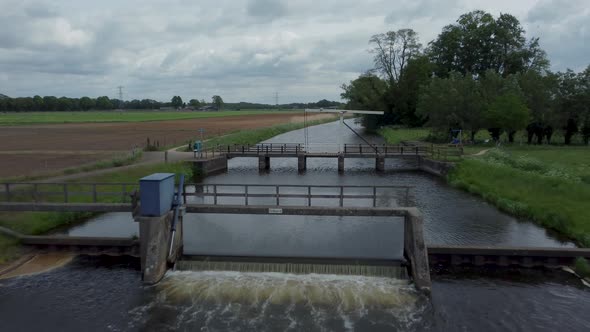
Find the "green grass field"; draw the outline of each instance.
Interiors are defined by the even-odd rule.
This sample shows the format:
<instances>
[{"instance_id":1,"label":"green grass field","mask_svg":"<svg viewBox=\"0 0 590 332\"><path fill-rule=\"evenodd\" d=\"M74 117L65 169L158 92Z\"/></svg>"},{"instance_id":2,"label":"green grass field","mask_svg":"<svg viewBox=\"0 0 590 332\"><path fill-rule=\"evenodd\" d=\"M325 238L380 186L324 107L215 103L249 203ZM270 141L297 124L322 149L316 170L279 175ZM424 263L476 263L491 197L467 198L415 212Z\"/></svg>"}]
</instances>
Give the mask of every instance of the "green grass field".
<instances>
[{"instance_id":1,"label":"green grass field","mask_svg":"<svg viewBox=\"0 0 590 332\"><path fill-rule=\"evenodd\" d=\"M43 124L77 123L122 122L134 122L157 121L208 118L223 117L245 115L266 114L282 112L301 113L300 111L280 111L258 110L245 110L241 111L200 112L155 111L100 111L78 112L20 112L0 113L0 126L11 126L20 125Z\"/></svg>"}]
</instances>

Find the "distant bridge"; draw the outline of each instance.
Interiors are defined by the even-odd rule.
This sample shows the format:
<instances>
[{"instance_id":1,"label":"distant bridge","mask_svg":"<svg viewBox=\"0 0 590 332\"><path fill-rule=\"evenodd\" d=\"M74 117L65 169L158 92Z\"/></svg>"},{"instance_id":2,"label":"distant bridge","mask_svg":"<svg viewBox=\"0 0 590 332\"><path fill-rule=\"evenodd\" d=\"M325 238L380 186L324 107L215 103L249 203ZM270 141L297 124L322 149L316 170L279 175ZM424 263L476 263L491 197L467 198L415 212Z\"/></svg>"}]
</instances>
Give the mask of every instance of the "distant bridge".
<instances>
[{"instance_id":1,"label":"distant bridge","mask_svg":"<svg viewBox=\"0 0 590 332\"><path fill-rule=\"evenodd\" d=\"M460 158L463 154L463 149L459 146L438 145L428 144L408 146L404 145L379 145L357 144L344 144L342 152L323 152L311 151L301 144L285 144L263 143L254 145L219 145L202 151L194 150L195 162L204 163L211 161L225 160L233 158L258 158L260 171L270 169L270 158L298 158L298 171L306 171L308 158L332 158L338 160L338 172L344 172L344 159L359 158L371 158L376 160L375 166L377 171L383 171L385 167L385 159L400 158L418 160L422 158L428 158L446 161ZM224 167L227 168L227 162Z\"/></svg>"}]
</instances>

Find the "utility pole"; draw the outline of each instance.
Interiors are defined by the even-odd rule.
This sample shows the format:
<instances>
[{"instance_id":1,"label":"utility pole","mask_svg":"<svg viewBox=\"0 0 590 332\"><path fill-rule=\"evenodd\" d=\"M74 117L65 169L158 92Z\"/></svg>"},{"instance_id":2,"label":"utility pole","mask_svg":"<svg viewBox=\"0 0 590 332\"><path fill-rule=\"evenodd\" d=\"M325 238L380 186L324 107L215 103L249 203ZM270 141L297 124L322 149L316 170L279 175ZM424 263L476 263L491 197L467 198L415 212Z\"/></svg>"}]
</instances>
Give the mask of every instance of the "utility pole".
<instances>
[{"instance_id":1,"label":"utility pole","mask_svg":"<svg viewBox=\"0 0 590 332\"><path fill-rule=\"evenodd\" d=\"M118 86L117 89L118 89L119 109L122 109L123 107L123 86Z\"/></svg>"},{"instance_id":2,"label":"utility pole","mask_svg":"<svg viewBox=\"0 0 590 332\"><path fill-rule=\"evenodd\" d=\"M276 92L275 93L275 104L278 110L279 106L279 95L278 91Z\"/></svg>"}]
</instances>

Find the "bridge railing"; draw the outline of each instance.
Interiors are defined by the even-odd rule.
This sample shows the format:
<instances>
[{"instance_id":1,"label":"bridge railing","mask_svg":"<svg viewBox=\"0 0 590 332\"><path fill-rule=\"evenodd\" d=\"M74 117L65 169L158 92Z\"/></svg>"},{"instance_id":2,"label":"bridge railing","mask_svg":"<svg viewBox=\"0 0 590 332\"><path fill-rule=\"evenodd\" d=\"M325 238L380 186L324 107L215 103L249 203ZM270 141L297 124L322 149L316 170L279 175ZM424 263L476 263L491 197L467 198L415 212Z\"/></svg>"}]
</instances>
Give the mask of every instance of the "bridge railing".
<instances>
[{"instance_id":1,"label":"bridge railing","mask_svg":"<svg viewBox=\"0 0 590 332\"><path fill-rule=\"evenodd\" d=\"M416 145L388 145L384 144L380 145L354 144L344 144L344 154L376 155L410 155L427 156L434 159L447 160L458 157L460 158L463 154L463 149L461 146L449 145L422 144Z\"/></svg>"},{"instance_id":2,"label":"bridge railing","mask_svg":"<svg viewBox=\"0 0 590 332\"><path fill-rule=\"evenodd\" d=\"M97 203L101 202L118 203L129 203L131 200L130 195L140 188L138 183L53 183L28 182L10 183L0 183L0 201L7 202L36 202L59 203Z\"/></svg>"},{"instance_id":3,"label":"bridge railing","mask_svg":"<svg viewBox=\"0 0 590 332\"><path fill-rule=\"evenodd\" d=\"M340 186L318 185L264 185L258 184L254 185L234 184L186 184L184 190L184 203L193 203L219 205L237 205L292 206L318 206L359 207L406 207L410 205L410 186L360 186L344 185Z\"/></svg>"},{"instance_id":4,"label":"bridge railing","mask_svg":"<svg viewBox=\"0 0 590 332\"><path fill-rule=\"evenodd\" d=\"M301 144L292 144L284 143L286 144L274 143L261 143L257 144L251 144L217 145L217 146L205 149L199 152L195 151L194 154L195 158L209 158L223 155L232 154L257 155L274 154L295 154L304 153L306 148Z\"/></svg>"},{"instance_id":5,"label":"bridge railing","mask_svg":"<svg viewBox=\"0 0 590 332\"><path fill-rule=\"evenodd\" d=\"M217 152L233 153L256 154L291 154L295 153L306 152L302 144L293 144L263 143L252 145L241 145L237 144L224 146L217 146Z\"/></svg>"}]
</instances>

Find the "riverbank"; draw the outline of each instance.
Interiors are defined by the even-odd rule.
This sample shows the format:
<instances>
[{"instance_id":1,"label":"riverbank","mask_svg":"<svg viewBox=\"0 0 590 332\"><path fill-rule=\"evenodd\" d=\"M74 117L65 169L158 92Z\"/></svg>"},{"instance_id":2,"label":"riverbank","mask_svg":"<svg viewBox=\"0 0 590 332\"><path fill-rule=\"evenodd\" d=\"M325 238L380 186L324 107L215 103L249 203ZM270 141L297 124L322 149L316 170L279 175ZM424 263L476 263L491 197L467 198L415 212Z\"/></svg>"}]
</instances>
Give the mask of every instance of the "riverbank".
<instances>
[{"instance_id":1,"label":"riverbank","mask_svg":"<svg viewBox=\"0 0 590 332\"><path fill-rule=\"evenodd\" d=\"M590 212L587 208L590 197L590 150L586 147L540 146L532 146L516 144L491 149L485 153L469 155L460 160L447 176L448 184L479 196L503 211L520 218L527 219L566 236L584 247L590 247ZM417 137L425 137L427 129L397 130L387 128L379 132L389 144L395 144L405 140L413 140ZM489 148L488 146L471 146L469 151L473 152Z\"/></svg>"},{"instance_id":2,"label":"riverbank","mask_svg":"<svg viewBox=\"0 0 590 332\"><path fill-rule=\"evenodd\" d=\"M335 121L336 121L336 117L331 114L323 114L319 115L314 115L315 120L304 122L295 122L271 126L263 128L237 131L226 135L214 137L205 141L204 147L205 149L219 145L231 145L235 144L244 145L253 145L281 134L303 128L307 126L313 126ZM179 149L181 151L193 151L192 142L190 142L187 146Z\"/></svg>"}]
</instances>

